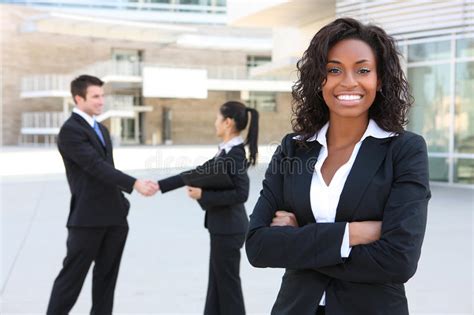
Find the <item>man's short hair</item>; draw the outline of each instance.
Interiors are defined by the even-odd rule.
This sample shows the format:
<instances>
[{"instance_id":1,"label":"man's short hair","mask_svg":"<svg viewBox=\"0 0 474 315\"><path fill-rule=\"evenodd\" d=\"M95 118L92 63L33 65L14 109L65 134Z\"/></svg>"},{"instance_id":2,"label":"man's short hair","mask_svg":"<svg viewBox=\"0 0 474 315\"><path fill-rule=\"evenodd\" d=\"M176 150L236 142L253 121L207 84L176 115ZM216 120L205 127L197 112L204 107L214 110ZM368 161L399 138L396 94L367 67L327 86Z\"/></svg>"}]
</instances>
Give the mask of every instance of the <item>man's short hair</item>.
<instances>
[{"instance_id":1,"label":"man's short hair","mask_svg":"<svg viewBox=\"0 0 474 315\"><path fill-rule=\"evenodd\" d=\"M81 75L72 81L71 82L70 86L73 99L74 103L75 101L76 103L75 98L76 95L80 96L84 99L86 99L87 88L90 86L97 86L102 87L104 83L103 81L96 77L88 75Z\"/></svg>"}]
</instances>

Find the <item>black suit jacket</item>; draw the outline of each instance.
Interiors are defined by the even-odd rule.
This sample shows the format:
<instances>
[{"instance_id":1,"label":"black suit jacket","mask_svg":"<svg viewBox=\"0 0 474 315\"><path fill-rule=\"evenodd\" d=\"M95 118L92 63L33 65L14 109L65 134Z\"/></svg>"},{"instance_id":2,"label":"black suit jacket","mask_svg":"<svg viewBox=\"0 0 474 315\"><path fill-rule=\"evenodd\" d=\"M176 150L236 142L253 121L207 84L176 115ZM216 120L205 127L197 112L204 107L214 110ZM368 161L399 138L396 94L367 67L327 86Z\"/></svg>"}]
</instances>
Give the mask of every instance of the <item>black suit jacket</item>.
<instances>
[{"instance_id":1,"label":"black suit jacket","mask_svg":"<svg viewBox=\"0 0 474 315\"><path fill-rule=\"evenodd\" d=\"M247 174L247 163L244 146L245 145L241 144L233 147L226 155L224 151L219 156L209 160L199 167L204 173L208 167L216 167L216 164L223 166L232 179L234 185L234 189L222 190L203 190L201 198L198 201L202 209L206 211L204 224L211 234L246 234L248 227L248 219L244 205L248 198L249 192L249 178ZM164 193L185 185L179 174L159 181L160 190Z\"/></svg>"},{"instance_id":2,"label":"black suit jacket","mask_svg":"<svg viewBox=\"0 0 474 315\"><path fill-rule=\"evenodd\" d=\"M105 148L93 129L80 115L73 113L61 128L58 138L58 148L63 160L71 193L70 212L67 223L67 227L78 226L88 227L97 226L127 225L126 219L130 205L121 191L132 192L135 178L121 172L114 167L111 139L107 129L103 125L99 124L106 144Z\"/></svg>"},{"instance_id":3,"label":"black suit jacket","mask_svg":"<svg viewBox=\"0 0 474 315\"><path fill-rule=\"evenodd\" d=\"M335 223L316 223L310 206L310 186L315 164L321 147L317 141L307 143L308 148L298 147L292 135L287 135L273 157L266 173L260 197L251 216L249 231L246 244L247 255L251 264L257 267L271 267L286 268L279 293L271 314L285 314L314 315L324 291L326 291L326 315L403 315L409 313L403 284L415 273L420 255L427 217L427 206L430 196L426 145L422 137L406 131L395 137L380 140L369 136L364 140L342 191L337 209ZM341 258L340 251L346 222L360 221L379 220L383 221L381 239L370 244L354 246L348 259ZM275 212L280 209L294 212L300 227L269 227Z\"/></svg>"}]
</instances>

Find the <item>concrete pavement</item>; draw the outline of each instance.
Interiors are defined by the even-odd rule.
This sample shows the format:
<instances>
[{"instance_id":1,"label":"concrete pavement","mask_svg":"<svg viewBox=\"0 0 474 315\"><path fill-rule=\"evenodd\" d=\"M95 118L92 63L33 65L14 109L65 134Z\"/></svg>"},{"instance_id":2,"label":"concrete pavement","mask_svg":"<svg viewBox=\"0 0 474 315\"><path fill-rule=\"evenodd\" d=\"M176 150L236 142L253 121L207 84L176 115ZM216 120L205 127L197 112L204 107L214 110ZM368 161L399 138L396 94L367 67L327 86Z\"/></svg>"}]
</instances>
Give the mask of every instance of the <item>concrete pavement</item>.
<instances>
[{"instance_id":1,"label":"concrete pavement","mask_svg":"<svg viewBox=\"0 0 474 315\"><path fill-rule=\"evenodd\" d=\"M166 194L145 198L134 193L129 197L132 204L129 219L130 231L122 263L116 294L114 310L116 314L202 314L206 291L209 248L209 236L203 225L204 214L197 204L185 196L184 190L179 190ZM66 229L65 224L68 213L69 191L64 174L51 172L39 175L3 176L1 184L1 292L2 298L0 312L4 314L44 314L53 281L60 269L65 252ZM407 284L407 293L411 314L473 314L474 226L474 190L434 185L432 189L433 197L430 204L427 230L422 255L417 273ZM283 271L279 269L258 269L251 267L242 251L241 275L246 306L248 314L268 314L278 291ZM250 172L251 182L251 194L246 206L250 214L257 199L266 165L262 164ZM89 276L72 314L85 314L89 312L91 285ZM158 179L182 170L150 168L146 170L131 170L133 175Z\"/></svg>"}]
</instances>

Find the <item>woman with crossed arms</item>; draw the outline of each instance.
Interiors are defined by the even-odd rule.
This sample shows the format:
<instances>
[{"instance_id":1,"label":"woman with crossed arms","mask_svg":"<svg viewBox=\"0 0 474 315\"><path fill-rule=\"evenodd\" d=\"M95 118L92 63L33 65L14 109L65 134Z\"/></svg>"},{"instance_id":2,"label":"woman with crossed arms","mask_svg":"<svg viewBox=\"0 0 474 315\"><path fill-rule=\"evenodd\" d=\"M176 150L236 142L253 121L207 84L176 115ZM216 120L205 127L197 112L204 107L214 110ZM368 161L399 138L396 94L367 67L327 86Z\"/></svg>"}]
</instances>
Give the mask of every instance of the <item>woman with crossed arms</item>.
<instances>
[{"instance_id":1,"label":"woman with crossed arms","mask_svg":"<svg viewBox=\"0 0 474 315\"><path fill-rule=\"evenodd\" d=\"M412 102L394 40L381 28L371 25L364 25L353 19L338 19L322 28L314 37L298 65L299 79L293 88L294 106L293 133L284 137L267 170L260 197L251 216L246 245L247 256L252 266L261 267L286 268L278 296L271 314L308 315L320 314L333 315L404 315L409 313L403 284L416 272L426 225L427 206L430 195L426 144L422 137L402 129L407 121L407 112Z\"/></svg>"}]
</instances>

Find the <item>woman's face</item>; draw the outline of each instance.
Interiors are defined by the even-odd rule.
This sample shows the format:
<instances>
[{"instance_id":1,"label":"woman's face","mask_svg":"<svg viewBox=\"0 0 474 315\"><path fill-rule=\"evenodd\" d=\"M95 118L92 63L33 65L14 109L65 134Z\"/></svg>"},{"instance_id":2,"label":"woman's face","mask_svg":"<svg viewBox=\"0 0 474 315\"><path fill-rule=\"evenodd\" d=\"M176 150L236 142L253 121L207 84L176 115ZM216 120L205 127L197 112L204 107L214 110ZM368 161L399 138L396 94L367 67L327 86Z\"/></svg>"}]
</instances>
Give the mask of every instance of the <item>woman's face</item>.
<instances>
[{"instance_id":1,"label":"woman's face","mask_svg":"<svg viewBox=\"0 0 474 315\"><path fill-rule=\"evenodd\" d=\"M219 111L216 116L215 124L214 122L216 132L216 136L222 138L225 134L225 132L228 127L227 128L228 123L227 120L229 119L225 119Z\"/></svg>"},{"instance_id":2,"label":"woman's face","mask_svg":"<svg viewBox=\"0 0 474 315\"><path fill-rule=\"evenodd\" d=\"M335 44L328 52L328 62L326 66L327 72L327 79L322 88L323 99L328 106L331 118L336 116L347 118L368 117L368 111L375 99L377 89L380 84L377 76L376 59L373 51L369 45L363 41L356 39L346 39Z\"/></svg>"}]
</instances>

